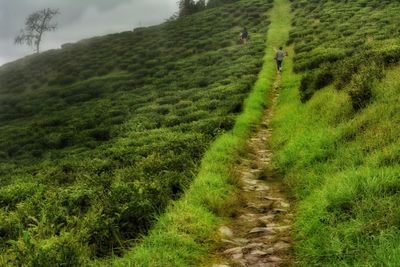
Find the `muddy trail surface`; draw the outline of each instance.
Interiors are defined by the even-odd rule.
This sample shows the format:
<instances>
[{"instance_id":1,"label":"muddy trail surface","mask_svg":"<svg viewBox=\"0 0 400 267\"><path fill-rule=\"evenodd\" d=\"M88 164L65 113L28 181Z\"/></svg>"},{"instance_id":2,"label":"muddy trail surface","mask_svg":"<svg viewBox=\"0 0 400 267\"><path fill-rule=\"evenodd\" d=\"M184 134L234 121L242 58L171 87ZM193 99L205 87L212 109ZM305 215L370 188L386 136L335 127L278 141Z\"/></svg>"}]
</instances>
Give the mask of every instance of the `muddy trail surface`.
<instances>
[{"instance_id":1,"label":"muddy trail surface","mask_svg":"<svg viewBox=\"0 0 400 267\"><path fill-rule=\"evenodd\" d=\"M246 152L242 156L236 171L242 188L240 195L242 202L236 217L232 219L229 225L222 226L219 230L220 234L220 248L215 254L212 267L228 267L244 266L265 267L294 266L291 257L291 234L293 213L285 191L285 187L280 179L269 175L272 154L267 146L267 142L271 135L269 126L277 96L280 79L279 74L273 89L273 104L271 109L265 109L261 125L248 141Z\"/></svg>"}]
</instances>

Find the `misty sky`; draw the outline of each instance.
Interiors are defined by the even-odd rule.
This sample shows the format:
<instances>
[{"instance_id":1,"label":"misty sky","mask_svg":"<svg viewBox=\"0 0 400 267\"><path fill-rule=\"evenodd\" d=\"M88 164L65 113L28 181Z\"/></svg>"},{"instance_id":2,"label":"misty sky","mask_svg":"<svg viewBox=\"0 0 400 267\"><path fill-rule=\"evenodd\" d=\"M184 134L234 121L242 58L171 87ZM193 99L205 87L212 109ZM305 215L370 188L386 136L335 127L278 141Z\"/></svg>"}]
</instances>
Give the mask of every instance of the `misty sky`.
<instances>
[{"instance_id":1,"label":"misty sky","mask_svg":"<svg viewBox=\"0 0 400 267\"><path fill-rule=\"evenodd\" d=\"M33 53L33 49L24 45L14 45L14 38L24 26L25 20L27 16L35 11L45 8L58 8L62 14L56 16L54 21L58 22L58 31L46 33L42 42L41 51L54 48L60 48L61 44L78 41L84 38L129 30L139 26L147 26L161 23L175 13L177 9L177 0L0 0L0 66L5 63L27 55Z\"/></svg>"}]
</instances>

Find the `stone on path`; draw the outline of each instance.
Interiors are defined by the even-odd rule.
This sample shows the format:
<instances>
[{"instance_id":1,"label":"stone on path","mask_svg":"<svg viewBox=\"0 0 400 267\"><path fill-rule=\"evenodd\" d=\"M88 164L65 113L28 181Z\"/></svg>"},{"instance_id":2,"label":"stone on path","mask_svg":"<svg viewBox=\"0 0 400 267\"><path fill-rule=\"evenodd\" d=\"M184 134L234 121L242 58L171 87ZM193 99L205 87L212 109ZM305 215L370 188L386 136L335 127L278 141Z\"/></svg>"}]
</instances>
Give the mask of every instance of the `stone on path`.
<instances>
[{"instance_id":1,"label":"stone on path","mask_svg":"<svg viewBox=\"0 0 400 267\"><path fill-rule=\"evenodd\" d=\"M267 234L263 236L261 236L256 239L257 241L270 242L275 240L276 238L276 237L275 233L271 234Z\"/></svg>"},{"instance_id":2,"label":"stone on path","mask_svg":"<svg viewBox=\"0 0 400 267\"><path fill-rule=\"evenodd\" d=\"M273 204L273 202L265 202L261 203L248 203L247 206L256 210L261 213L264 213L268 211L272 208Z\"/></svg>"},{"instance_id":3,"label":"stone on path","mask_svg":"<svg viewBox=\"0 0 400 267\"><path fill-rule=\"evenodd\" d=\"M256 189L256 191L260 192L261 191L268 191L271 189L267 186L263 185L258 185Z\"/></svg>"},{"instance_id":4,"label":"stone on path","mask_svg":"<svg viewBox=\"0 0 400 267\"><path fill-rule=\"evenodd\" d=\"M258 257L267 255L269 253L259 250L255 250L250 253L250 254L254 256L258 256Z\"/></svg>"},{"instance_id":5,"label":"stone on path","mask_svg":"<svg viewBox=\"0 0 400 267\"><path fill-rule=\"evenodd\" d=\"M284 213L288 211L284 209L279 209L277 208L273 210L272 213L275 214Z\"/></svg>"},{"instance_id":6,"label":"stone on path","mask_svg":"<svg viewBox=\"0 0 400 267\"><path fill-rule=\"evenodd\" d=\"M241 244L245 244L249 242L249 240L245 238L235 238L234 241Z\"/></svg>"},{"instance_id":7,"label":"stone on path","mask_svg":"<svg viewBox=\"0 0 400 267\"><path fill-rule=\"evenodd\" d=\"M233 266L238 267L247 267L248 265L247 266L247 261L243 259L239 259L241 260L234 260L235 265Z\"/></svg>"},{"instance_id":8,"label":"stone on path","mask_svg":"<svg viewBox=\"0 0 400 267\"><path fill-rule=\"evenodd\" d=\"M249 232L250 234L257 233L269 232L270 233L274 233L276 232L272 229L267 227L256 227L252 229Z\"/></svg>"},{"instance_id":9,"label":"stone on path","mask_svg":"<svg viewBox=\"0 0 400 267\"><path fill-rule=\"evenodd\" d=\"M235 254L241 254L243 249L242 247L237 247L229 249L228 249L223 252L224 254L228 254L232 255Z\"/></svg>"},{"instance_id":10,"label":"stone on path","mask_svg":"<svg viewBox=\"0 0 400 267\"><path fill-rule=\"evenodd\" d=\"M285 208L289 208L290 206L290 204L282 201L279 202L280 207Z\"/></svg>"},{"instance_id":11,"label":"stone on path","mask_svg":"<svg viewBox=\"0 0 400 267\"><path fill-rule=\"evenodd\" d=\"M261 247L265 244L263 243L253 243L249 244L242 248L247 249L252 249L257 247Z\"/></svg>"},{"instance_id":12,"label":"stone on path","mask_svg":"<svg viewBox=\"0 0 400 267\"><path fill-rule=\"evenodd\" d=\"M268 260L272 262L282 262L283 261L280 257L274 256L270 256Z\"/></svg>"},{"instance_id":13,"label":"stone on path","mask_svg":"<svg viewBox=\"0 0 400 267\"><path fill-rule=\"evenodd\" d=\"M234 240L225 239L221 239L222 242L225 243L233 245L240 245L240 243Z\"/></svg>"},{"instance_id":14,"label":"stone on path","mask_svg":"<svg viewBox=\"0 0 400 267\"><path fill-rule=\"evenodd\" d=\"M255 175L251 172L245 172L243 173L242 174L243 180L247 181L245 182L250 181L254 181L256 184L257 182L258 181L254 179Z\"/></svg>"},{"instance_id":15,"label":"stone on path","mask_svg":"<svg viewBox=\"0 0 400 267\"><path fill-rule=\"evenodd\" d=\"M273 247L274 250L279 251L286 250L290 248L290 244L287 243L282 241L280 241L276 243Z\"/></svg>"},{"instance_id":16,"label":"stone on path","mask_svg":"<svg viewBox=\"0 0 400 267\"><path fill-rule=\"evenodd\" d=\"M221 237L225 239L229 239L233 237L233 233L231 229L230 228L226 226L223 226L219 228L219 232Z\"/></svg>"},{"instance_id":17,"label":"stone on path","mask_svg":"<svg viewBox=\"0 0 400 267\"><path fill-rule=\"evenodd\" d=\"M251 267L278 267L274 264L270 263L259 263L253 266Z\"/></svg>"},{"instance_id":18,"label":"stone on path","mask_svg":"<svg viewBox=\"0 0 400 267\"><path fill-rule=\"evenodd\" d=\"M283 199L281 198L277 198L269 196L264 196L265 199L273 201L283 201Z\"/></svg>"},{"instance_id":19,"label":"stone on path","mask_svg":"<svg viewBox=\"0 0 400 267\"><path fill-rule=\"evenodd\" d=\"M253 179L247 178L243 178L242 181L247 184L250 185L257 185L258 183L258 181Z\"/></svg>"},{"instance_id":20,"label":"stone on path","mask_svg":"<svg viewBox=\"0 0 400 267\"><path fill-rule=\"evenodd\" d=\"M287 219L284 219L283 222L287 224L291 224L291 221Z\"/></svg>"},{"instance_id":21,"label":"stone on path","mask_svg":"<svg viewBox=\"0 0 400 267\"><path fill-rule=\"evenodd\" d=\"M292 239L288 236L284 237L280 237L280 240L290 244L292 240L290 240Z\"/></svg>"},{"instance_id":22,"label":"stone on path","mask_svg":"<svg viewBox=\"0 0 400 267\"><path fill-rule=\"evenodd\" d=\"M261 223L268 224L275 218L275 215L271 214L272 215L268 215L258 218L258 219Z\"/></svg>"},{"instance_id":23,"label":"stone on path","mask_svg":"<svg viewBox=\"0 0 400 267\"><path fill-rule=\"evenodd\" d=\"M239 260L243 259L243 253L236 253L238 254L234 254L231 256L233 260Z\"/></svg>"},{"instance_id":24,"label":"stone on path","mask_svg":"<svg viewBox=\"0 0 400 267\"><path fill-rule=\"evenodd\" d=\"M250 213L246 213L248 214L244 214L239 217L239 219L247 221L252 221L256 219L257 218L256 214Z\"/></svg>"},{"instance_id":25,"label":"stone on path","mask_svg":"<svg viewBox=\"0 0 400 267\"><path fill-rule=\"evenodd\" d=\"M256 256L260 256L260 257L262 256L269 255L273 253L274 253L274 249L272 248L268 248L270 249L262 250L255 250L250 253L251 255Z\"/></svg>"},{"instance_id":26,"label":"stone on path","mask_svg":"<svg viewBox=\"0 0 400 267\"><path fill-rule=\"evenodd\" d=\"M291 228L291 226L285 225L283 226L279 226L267 227L269 230L274 231L282 232L288 230L292 229Z\"/></svg>"}]
</instances>

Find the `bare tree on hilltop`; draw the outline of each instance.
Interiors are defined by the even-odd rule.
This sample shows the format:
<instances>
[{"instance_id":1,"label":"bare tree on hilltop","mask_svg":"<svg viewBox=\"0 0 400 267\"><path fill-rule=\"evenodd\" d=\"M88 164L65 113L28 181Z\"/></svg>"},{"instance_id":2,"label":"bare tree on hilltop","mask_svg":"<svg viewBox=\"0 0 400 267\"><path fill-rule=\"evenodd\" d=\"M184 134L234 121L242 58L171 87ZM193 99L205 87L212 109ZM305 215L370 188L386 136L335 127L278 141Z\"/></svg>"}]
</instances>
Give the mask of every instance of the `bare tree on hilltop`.
<instances>
[{"instance_id":1,"label":"bare tree on hilltop","mask_svg":"<svg viewBox=\"0 0 400 267\"><path fill-rule=\"evenodd\" d=\"M54 23L51 23L51 21L55 15L60 14L59 9L53 9L47 8L42 10L37 11L28 16L25 23L25 28L21 30L19 35L15 39L15 44L26 44L30 46L35 48L36 53L40 53L40 46L42 39L44 33L47 32L56 30L58 24Z\"/></svg>"}]
</instances>

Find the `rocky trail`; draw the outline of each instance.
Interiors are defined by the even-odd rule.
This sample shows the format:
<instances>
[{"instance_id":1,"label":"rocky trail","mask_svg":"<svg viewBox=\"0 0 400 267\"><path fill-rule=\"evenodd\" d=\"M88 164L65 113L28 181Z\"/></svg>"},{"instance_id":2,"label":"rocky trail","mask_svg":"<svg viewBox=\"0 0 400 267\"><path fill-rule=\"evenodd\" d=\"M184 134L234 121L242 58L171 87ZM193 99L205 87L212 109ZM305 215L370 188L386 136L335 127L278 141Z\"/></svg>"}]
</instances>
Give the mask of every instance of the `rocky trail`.
<instances>
[{"instance_id":1,"label":"rocky trail","mask_svg":"<svg viewBox=\"0 0 400 267\"><path fill-rule=\"evenodd\" d=\"M272 154L267 145L267 141L271 134L269 126L272 115L272 109L267 109L264 113L262 123L258 130L254 132L247 144L247 148L237 169L237 173L240 179L242 204L236 216L229 225L222 226L219 230L220 234L220 248L216 253L213 267L230 267L243 266L266 267L293 266L291 259L291 232L293 216L289 202L285 193L285 187L279 179L268 173L270 168ZM277 90L280 81L279 76L274 85L273 107L277 98Z\"/></svg>"}]
</instances>

